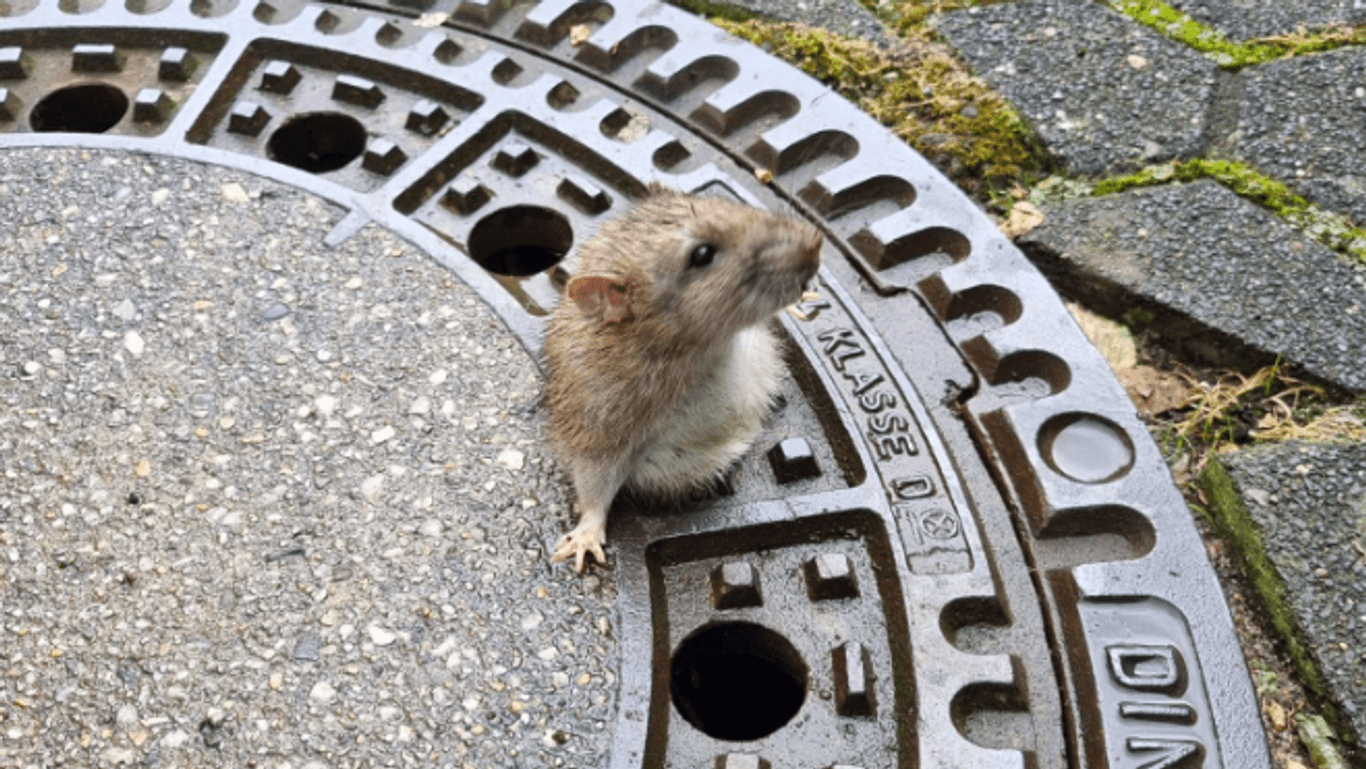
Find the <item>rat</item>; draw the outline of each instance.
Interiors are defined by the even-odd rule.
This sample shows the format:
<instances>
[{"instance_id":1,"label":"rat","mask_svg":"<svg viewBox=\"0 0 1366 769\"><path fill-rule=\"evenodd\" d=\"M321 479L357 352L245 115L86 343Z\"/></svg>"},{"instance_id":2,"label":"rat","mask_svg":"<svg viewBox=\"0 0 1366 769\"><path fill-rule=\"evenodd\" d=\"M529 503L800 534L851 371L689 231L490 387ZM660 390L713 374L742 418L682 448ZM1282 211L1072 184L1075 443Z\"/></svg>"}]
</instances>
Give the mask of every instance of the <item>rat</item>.
<instances>
[{"instance_id":1,"label":"rat","mask_svg":"<svg viewBox=\"0 0 1366 769\"><path fill-rule=\"evenodd\" d=\"M819 267L822 234L812 224L722 199L688 195L656 184L629 211L607 222L580 250L578 265L548 323L544 346L547 375L546 395L552 447L571 473L577 497L578 524L556 544L550 563L571 559L581 574L588 554L603 564L608 509L622 487L649 497L676 497L713 485L748 449L770 410L784 371L780 345L767 323L777 311L798 301Z\"/></svg>"}]
</instances>

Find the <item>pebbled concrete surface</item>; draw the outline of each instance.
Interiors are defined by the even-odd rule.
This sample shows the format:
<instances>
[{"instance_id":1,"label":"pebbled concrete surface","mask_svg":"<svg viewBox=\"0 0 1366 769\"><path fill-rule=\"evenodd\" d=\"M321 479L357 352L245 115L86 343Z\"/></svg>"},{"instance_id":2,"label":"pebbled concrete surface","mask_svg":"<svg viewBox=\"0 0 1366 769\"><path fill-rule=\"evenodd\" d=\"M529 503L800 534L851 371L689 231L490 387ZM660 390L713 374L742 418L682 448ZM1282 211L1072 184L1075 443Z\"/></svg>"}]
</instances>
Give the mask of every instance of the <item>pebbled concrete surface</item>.
<instances>
[{"instance_id":1,"label":"pebbled concrete surface","mask_svg":"<svg viewBox=\"0 0 1366 769\"><path fill-rule=\"evenodd\" d=\"M1247 352L1221 343L1215 335L1229 335L1272 359L1278 354L1316 376L1358 393L1366 387L1366 268L1351 265L1267 212L1208 179L1188 184L1150 188L1097 198L1082 199L1046 208L1046 223L1017 241L1059 281L1105 305L1119 318L1136 298L1161 315L1157 329L1193 354L1225 363Z\"/></svg>"},{"instance_id":2,"label":"pebbled concrete surface","mask_svg":"<svg viewBox=\"0 0 1366 769\"><path fill-rule=\"evenodd\" d=\"M1229 151L1268 174L1286 181L1307 198L1328 209L1349 215L1359 225L1366 222L1366 118L1366 49L1347 48L1316 55L1272 62L1243 71L1237 133L1230 138Z\"/></svg>"},{"instance_id":3,"label":"pebbled concrete surface","mask_svg":"<svg viewBox=\"0 0 1366 769\"><path fill-rule=\"evenodd\" d=\"M1202 55L1169 40L1092 0L1057 0L1053 2L1018 2L972 8L938 17L937 28L977 72L1011 101L1034 129L1060 165L1070 174L1097 175L1199 154L1204 146L1209 102L1216 86L1217 67Z\"/></svg>"},{"instance_id":4,"label":"pebbled concrete surface","mask_svg":"<svg viewBox=\"0 0 1366 769\"><path fill-rule=\"evenodd\" d=\"M371 226L334 251L320 244L341 213L305 193L234 172L162 158L67 151L16 150L0 153L0 205L8 224L0 245L0 739L0 766L481 766L602 766L615 713L614 575L582 577L546 567L544 552L562 530L568 491L541 446L540 384L533 361L474 295L425 255Z\"/></svg>"},{"instance_id":5,"label":"pebbled concrete surface","mask_svg":"<svg viewBox=\"0 0 1366 769\"><path fill-rule=\"evenodd\" d=\"M1269 2L1248 2L1244 0L1168 0L1168 4L1188 14L1193 18L1222 32L1231 41L1293 33L1300 29L1313 29L1343 24L1359 24L1366 20L1366 6L1356 0L1277 0Z\"/></svg>"},{"instance_id":6,"label":"pebbled concrete surface","mask_svg":"<svg viewBox=\"0 0 1366 769\"><path fill-rule=\"evenodd\" d=\"M1286 598L1337 703L1358 734L1366 734L1366 445L1292 443L1254 448L1221 458L1245 501L1250 516L1262 532L1265 549L1286 586Z\"/></svg>"}]
</instances>

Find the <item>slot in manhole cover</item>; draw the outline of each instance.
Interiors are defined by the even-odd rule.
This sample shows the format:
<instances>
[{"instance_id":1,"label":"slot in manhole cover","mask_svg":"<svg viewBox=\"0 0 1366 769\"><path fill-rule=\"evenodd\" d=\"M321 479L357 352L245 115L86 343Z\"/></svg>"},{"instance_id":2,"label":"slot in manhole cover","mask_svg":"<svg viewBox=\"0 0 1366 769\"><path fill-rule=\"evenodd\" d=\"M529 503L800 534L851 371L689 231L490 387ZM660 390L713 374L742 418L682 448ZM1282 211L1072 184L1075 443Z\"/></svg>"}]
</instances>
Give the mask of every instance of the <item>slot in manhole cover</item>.
<instances>
[{"instance_id":1,"label":"slot in manhole cover","mask_svg":"<svg viewBox=\"0 0 1366 769\"><path fill-rule=\"evenodd\" d=\"M0 21L0 148L55 146L155 154L240 169L309 191L348 212L325 239L340 248L373 222L421 248L478 292L528 350L538 351L541 325L575 266L575 248L600 222L621 212L653 182L806 216L827 235L818 298L803 307L810 320L781 319L791 370L782 409L722 495L666 512L620 503L611 527L619 662L605 698L608 766L1197 767L1257 768L1270 765L1250 684L1222 595L1182 499L1126 397L1041 276L971 203L920 157L818 83L675 8L639 2L397 1L392 8L232 2L107 3L13 3ZM440 765L484 732L447 733L436 723L405 736ZM224 713L209 714L204 747L245 758L252 751ZM542 722L544 749L508 758L510 765L550 765L569 736ZM292 658L308 661L330 653L325 630L301 638ZM372 646L392 645L395 635L378 626L368 629ZM290 306L266 308L265 321L288 321ZM30 365L7 363L15 380L37 375ZM307 729L284 716L264 729ZM315 702L332 702L331 685L310 692ZM457 669L465 652L440 647ZM513 621L447 617L441 623ZM520 452L498 462L521 467Z\"/></svg>"}]
</instances>

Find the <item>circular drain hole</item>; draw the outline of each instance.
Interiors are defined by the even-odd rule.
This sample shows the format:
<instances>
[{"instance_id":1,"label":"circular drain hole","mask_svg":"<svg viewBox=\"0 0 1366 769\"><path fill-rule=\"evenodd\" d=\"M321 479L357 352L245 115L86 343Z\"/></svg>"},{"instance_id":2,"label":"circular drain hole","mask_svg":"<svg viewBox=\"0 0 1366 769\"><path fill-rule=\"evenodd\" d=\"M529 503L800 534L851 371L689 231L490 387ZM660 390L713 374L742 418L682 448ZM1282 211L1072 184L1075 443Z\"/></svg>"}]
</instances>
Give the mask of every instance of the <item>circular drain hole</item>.
<instances>
[{"instance_id":1,"label":"circular drain hole","mask_svg":"<svg viewBox=\"0 0 1366 769\"><path fill-rule=\"evenodd\" d=\"M486 270L501 275L522 277L536 274L557 264L569 250L573 241L572 229L566 217L551 209L536 206L520 205L502 209L491 214L478 222L471 232L468 245L472 258Z\"/></svg>"},{"instance_id":2,"label":"circular drain hole","mask_svg":"<svg viewBox=\"0 0 1366 769\"><path fill-rule=\"evenodd\" d=\"M1067 477L1083 483L1103 483L1122 477L1132 466L1135 458L1133 446L1124 431L1112 422L1096 416L1071 413L1055 416L1041 427L1039 437L1039 446L1042 457L1054 470Z\"/></svg>"},{"instance_id":3,"label":"circular drain hole","mask_svg":"<svg viewBox=\"0 0 1366 769\"><path fill-rule=\"evenodd\" d=\"M118 124L128 110L129 99L119 88L105 84L98 83L70 86L54 91L46 96L35 105L30 115L30 125L35 132L103 133Z\"/></svg>"},{"instance_id":4,"label":"circular drain hole","mask_svg":"<svg viewBox=\"0 0 1366 769\"><path fill-rule=\"evenodd\" d=\"M809 672L798 652L786 638L769 629L755 624L738 622L710 626L691 635L681 643L671 662L671 694L674 705L686 720L701 731L716 739L742 741L759 739L773 733L787 723L801 709L806 693Z\"/></svg>"},{"instance_id":5,"label":"circular drain hole","mask_svg":"<svg viewBox=\"0 0 1366 769\"><path fill-rule=\"evenodd\" d=\"M323 112L306 114L292 118L273 133L267 144L268 157L276 161L312 173L323 173L344 167L364 151L367 137L365 129L358 120L340 113Z\"/></svg>"}]
</instances>

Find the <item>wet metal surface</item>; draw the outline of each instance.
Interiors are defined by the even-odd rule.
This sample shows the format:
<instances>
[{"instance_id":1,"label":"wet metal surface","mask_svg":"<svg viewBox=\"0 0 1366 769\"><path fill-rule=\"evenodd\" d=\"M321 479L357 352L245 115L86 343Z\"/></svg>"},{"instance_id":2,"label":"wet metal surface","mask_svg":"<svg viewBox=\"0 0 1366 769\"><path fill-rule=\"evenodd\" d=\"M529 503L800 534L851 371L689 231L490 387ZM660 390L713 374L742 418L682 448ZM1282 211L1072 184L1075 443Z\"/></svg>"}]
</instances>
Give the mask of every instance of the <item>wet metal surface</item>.
<instances>
[{"instance_id":1,"label":"wet metal surface","mask_svg":"<svg viewBox=\"0 0 1366 769\"><path fill-rule=\"evenodd\" d=\"M203 2L15 5L0 21L0 147L69 146L170 155L241 169L310 191L347 212L323 241L343 248L372 221L428 253L479 294L528 350L539 350L540 324L575 265L573 246L657 180L685 191L729 197L811 218L828 236L817 299L804 303L805 322L783 317L792 373L782 408L723 492L667 512L620 499L612 528L620 653L607 766L1115 767L1200 765L1255 769L1269 765L1254 699L1223 598L1179 493L1128 400L1042 277L977 208L923 160L819 84L677 9L651 3L438 1L390 8ZM790 691L732 733L727 708L759 691ZM98 87L92 117L71 108L70 87ZM292 653L307 658L316 642L304 638Z\"/></svg>"}]
</instances>

